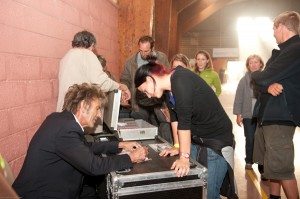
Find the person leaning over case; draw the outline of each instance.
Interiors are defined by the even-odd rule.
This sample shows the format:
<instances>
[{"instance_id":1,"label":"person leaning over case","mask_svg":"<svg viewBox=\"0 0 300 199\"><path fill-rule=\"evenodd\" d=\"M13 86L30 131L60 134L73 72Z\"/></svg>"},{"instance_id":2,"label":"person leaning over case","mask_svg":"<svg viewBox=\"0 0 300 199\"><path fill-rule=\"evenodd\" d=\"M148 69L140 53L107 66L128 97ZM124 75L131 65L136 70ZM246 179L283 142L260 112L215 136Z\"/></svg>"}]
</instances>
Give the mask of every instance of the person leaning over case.
<instances>
[{"instance_id":1,"label":"person leaning over case","mask_svg":"<svg viewBox=\"0 0 300 199\"><path fill-rule=\"evenodd\" d=\"M112 171L120 170L132 167L134 163L140 162L146 159L148 150L136 142L98 142L88 143L84 136L84 127L93 127L95 122L101 115L100 111L105 99L104 95L100 90L98 86L85 83L79 85L77 84L71 86L65 96L63 108L63 112L56 112L49 115L42 124L31 140L23 166L13 185L13 187L20 197L24 199L51 198L73 199L78 197L80 193L82 180L84 174L93 176L106 174ZM99 154L114 154L123 151L131 152L129 154L119 155L115 155L103 157Z\"/></svg>"},{"instance_id":2,"label":"person leaning over case","mask_svg":"<svg viewBox=\"0 0 300 199\"><path fill-rule=\"evenodd\" d=\"M197 161L203 165L208 167L208 186L207 197L210 199L220 199L220 188L224 186L226 193L221 193L232 199L238 198L233 177L234 153L234 137L232 131L232 124L230 120L214 92L205 81L193 72L188 69L178 66L173 69L168 69L154 61L139 67L135 75L135 85L138 90L144 93L149 97L161 98L164 94L167 96L171 118L172 126L174 122L178 123L177 127L179 146L171 149L165 150L160 153L161 156L174 155L179 154L179 159L174 162L171 169L174 169L178 177L186 176L190 169L190 164L189 159L190 155L191 135L194 142L198 144L198 154ZM231 173L230 185L222 183L227 172ZM177 134L173 133L174 137Z\"/></svg>"},{"instance_id":3,"label":"person leaning over case","mask_svg":"<svg viewBox=\"0 0 300 199\"><path fill-rule=\"evenodd\" d=\"M189 59L183 54L180 53L173 56L170 62L171 68L175 68L178 66L180 66L186 68L190 70L192 70L192 67L190 66ZM179 148L179 144L177 130L178 122L173 122L171 123L172 127L172 130L174 142L174 147L175 147ZM191 143L191 146L190 157L195 160L197 159L197 144Z\"/></svg>"}]
</instances>

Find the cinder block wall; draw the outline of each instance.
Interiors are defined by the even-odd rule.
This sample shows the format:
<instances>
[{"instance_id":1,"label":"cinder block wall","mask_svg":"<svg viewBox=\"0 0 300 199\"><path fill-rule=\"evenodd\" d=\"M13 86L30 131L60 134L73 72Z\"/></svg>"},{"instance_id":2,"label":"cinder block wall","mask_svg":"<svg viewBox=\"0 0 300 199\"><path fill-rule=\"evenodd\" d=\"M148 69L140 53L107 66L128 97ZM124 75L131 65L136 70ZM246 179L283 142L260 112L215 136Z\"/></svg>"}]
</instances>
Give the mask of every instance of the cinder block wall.
<instances>
[{"instance_id":1,"label":"cinder block wall","mask_svg":"<svg viewBox=\"0 0 300 199\"><path fill-rule=\"evenodd\" d=\"M112 1L108 0L1 0L0 5L0 128L0 152L7 160L11 166L15 177L17 176L23 163L29 142L37 129L48 114L55 111L56 107L58 88L58 82L57 78L58 74L59 62L65 53L71 48L71 44L74 34L84 29L93 32L97 40L97 52L103 55L107 58L108 69L119 79L118 54L118 8Z\"/></svg>"}]
</instances>

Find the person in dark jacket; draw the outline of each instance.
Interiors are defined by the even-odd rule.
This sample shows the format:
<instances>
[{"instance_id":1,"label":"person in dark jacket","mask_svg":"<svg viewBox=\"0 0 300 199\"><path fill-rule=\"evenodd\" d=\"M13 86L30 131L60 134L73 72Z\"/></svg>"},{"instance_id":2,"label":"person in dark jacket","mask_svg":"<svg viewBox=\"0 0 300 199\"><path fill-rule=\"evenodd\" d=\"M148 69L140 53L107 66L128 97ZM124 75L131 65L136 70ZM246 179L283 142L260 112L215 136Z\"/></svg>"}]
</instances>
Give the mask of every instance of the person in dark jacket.
<instances>
[{"instance_id":1,"label":"person in dark jacket","mask_svg":"<svg viewBox=\"0 0 300 199\"><path fill-rule=\"evenodd\" d=\"M299 35L300 21L299 13L292 11L286 11L277 16L274 21L274 36L280 50L273 50L272 56L267 63L264 71L260 72L253 72L252 78L261 94L256 104L255 109L259 124L257 134L264 137L264 151L255 151L254 156L264 163L265 176L270 179L270 199L276 199L280 198L281 185L287 198L291 199L295 199L299 198L297 183L294 172L294 151L293 138L296 126L300 126L300 103L299 105L300 94L300 39Z\"/></svg>"},{"instance_id":2,"label":"person in dark jacket","mask_svg":"<svg viewBox=\"0 0 300 199\"><path fill-rule=\"evenodd\" d=\"M105 99L104 95L96 85L84 83L80 85L76 84L70 87L64 99L63 112L56 112L49 115L42 124L31 140L23 166L13 185L13 187L19 196L25 199L57 198L64 199L76 199L79 197L83 175L88 175L93 176L106 174L112 171L120 170L132 167L134 163L143 161L147 155L147 149L136 142L100 142L88 143L84 136L84 127L93 127L95 122L100 115L102 103ZM105 153L112 154L121 152L122 150L130 152L129 154L119 155L115 155L104 157L99 155Z\"/></svg>"},{"instance_id":3,"label":"person in dark jacket","mask_svg":"<svg viewBox=\"0 0 300 199\"><path fill-rule=\"evenodd\" d=\"M162 64L168 68L169 68L169 62L167 57L165 53L155 50L155 41L150 35L145 35L140 37L138 41L138 45L139 51L132 55L125 61L123 69L120 77L120 81L124 84L130 89L131 97L130 102L131 112L130 116L135 119L142 119L158 127L158 135L160 136L170 143L173 143L173 140L171 130L171 126L166 115L168 114L168 110L162 100L155 99L155 100L147 98L144 94L138 91L134 86L134 76L137 69L142 65L148 63L149 57L156 57L158 63ZM122 105L129 106L123 103L122 102Z\"/></svg>"}]
</instances>

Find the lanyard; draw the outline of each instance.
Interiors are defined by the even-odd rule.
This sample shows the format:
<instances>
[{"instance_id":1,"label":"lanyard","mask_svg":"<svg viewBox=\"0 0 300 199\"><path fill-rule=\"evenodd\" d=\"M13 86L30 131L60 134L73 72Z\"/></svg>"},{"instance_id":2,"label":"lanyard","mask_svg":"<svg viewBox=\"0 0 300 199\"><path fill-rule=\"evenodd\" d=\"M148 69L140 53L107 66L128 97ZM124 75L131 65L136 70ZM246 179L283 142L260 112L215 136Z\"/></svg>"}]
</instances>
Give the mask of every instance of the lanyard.
<instances>
[{"instance_id":1,"label":"lanyard","mask_svg":"<svg viewBox=\"0 0 300 199\"><path fill-rule=\"evenodd\" d=\"M169 99L172 105L175 106L175 100L171 92L169 92Z\"/></svg>"}]
</instances>

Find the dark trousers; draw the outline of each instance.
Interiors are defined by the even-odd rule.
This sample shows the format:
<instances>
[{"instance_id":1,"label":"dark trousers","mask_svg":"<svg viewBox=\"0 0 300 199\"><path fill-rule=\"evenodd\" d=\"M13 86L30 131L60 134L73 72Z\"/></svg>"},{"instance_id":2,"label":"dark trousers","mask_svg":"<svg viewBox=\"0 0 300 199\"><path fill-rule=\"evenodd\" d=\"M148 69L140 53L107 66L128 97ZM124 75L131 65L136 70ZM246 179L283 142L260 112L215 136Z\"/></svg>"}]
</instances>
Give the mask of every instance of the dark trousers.
<instances>
[{"instance_id":1,"label":"dark trousers","mask_svg":"<svg viewBox=\"0 0 300 199\"><path fill-rule=\"evenodd\" d=\"M253 155L254 141L254 137L256 129L257 121L256 119L252 119L244 118L243 121L244 132L245 140L245 151L246 153L245 162L248 163L252 164L253 162Z\"/></svg>"},{"instance_id":2,"label":"dark trousers","mask_svg":"<svg viewBox=\"0 0 300 199\"><path fill-rule=\"evenodd\" d=\"M83 181L81 193L79 199L107 199L106 187L106 183L105 176L103 175L101 176L85 176Z\"/></svg>"}]
</instances>

